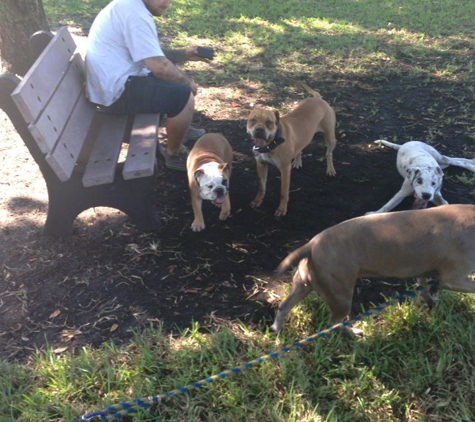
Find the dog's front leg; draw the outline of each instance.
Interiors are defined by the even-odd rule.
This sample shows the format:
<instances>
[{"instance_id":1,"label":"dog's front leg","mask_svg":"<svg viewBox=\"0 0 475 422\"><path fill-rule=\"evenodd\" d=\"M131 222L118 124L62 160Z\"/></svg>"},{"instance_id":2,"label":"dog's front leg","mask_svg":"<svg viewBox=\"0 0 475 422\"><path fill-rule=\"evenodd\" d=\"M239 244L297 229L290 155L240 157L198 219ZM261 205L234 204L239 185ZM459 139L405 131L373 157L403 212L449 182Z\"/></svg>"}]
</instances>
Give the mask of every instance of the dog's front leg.
<instances>
[{"instance_id":1,"label":"dog's front leg","mask_svg":"<svg viewBox=\"0 0 475 422\"><path fill-rule=\"evenodd\" d=\"M193 231L197 232L201 231L205 229L205 225L203 216L202 211L202 201L201 197L192 194L191 199L193 212L194 214L194 220L192 223L191 227Z\"/></svg>"},{"instance_id":2,"label":"dog's front leg","mask_svg":"<svg viewBox=\"0 0 475 422\"><path fill-rule=\"evenodd\" d=\"M258 190L256 196L250 205L252 208L256 208L260 206L262 202L266 192L266 185L268 170L268 164L264 162L260 162L260 161L256 159L256 165L258 180Z\"/></svg>"},{"instance_id":3,"label":"dog's front leg","mask_svg":"<svg viewBox=\"0 0 475 422\"><path fill-rule=\"evenodd\" d=\"M221 211L219 217L220 220L226 220L229 215L230 215L231 207L229 192L228 192L226 196L225 201L222 206L221 209Z\"/></svg>"},{"instance_id":4,"label":"dog's front leg","mask_svg":"<svg viewBox=\"0 0 475 422\"><path fill-rule=\"evenodd\" d=\"M432 295L430 291L430 285L427 283L432 279L428 278L417 278L417 285L424 288L420 291L420 295L429 308L432 308L436 301L434 297Z\"/></svg>"},{"instance_id":5,"label":"dog's front leg","mask_svg":"<svg viewBox=\"0 0 475 422\"><path fill-rule=\"evenodd\" d=\"M368 212L364 215L369 215L387 212L391 211L394 208L401 203L404 198L412 194L413 190L410 182L406 179L403 184L401 188L394 196L394 197L378 210L373 212Z\"/></svg>"},{"instance_id":6,"label":"dog's front leg","mask_svg":"<svg viewBox=\"0 0 475 422\"><path fill-rule=\"evenodd\" d=\"M289 198L290 181L291 169L291 165L290 163L287 165L282 165L280 171L281 169L281 189L280 202L279 206L274 215L277 217L285 216L287 212L287 206Z\"/></svg>"},{"instance_id":7,"label":"dog's front leg","mask_svg":"<svg viewBox=\"0 0 475 422\"><path fill-rule=\"evenodd\" d=\"M434 197L432 201L435 205L447 205L448 203L443 197L440 191L440 190L436 192L435 191Z\"/></svg>"}]
</instances>

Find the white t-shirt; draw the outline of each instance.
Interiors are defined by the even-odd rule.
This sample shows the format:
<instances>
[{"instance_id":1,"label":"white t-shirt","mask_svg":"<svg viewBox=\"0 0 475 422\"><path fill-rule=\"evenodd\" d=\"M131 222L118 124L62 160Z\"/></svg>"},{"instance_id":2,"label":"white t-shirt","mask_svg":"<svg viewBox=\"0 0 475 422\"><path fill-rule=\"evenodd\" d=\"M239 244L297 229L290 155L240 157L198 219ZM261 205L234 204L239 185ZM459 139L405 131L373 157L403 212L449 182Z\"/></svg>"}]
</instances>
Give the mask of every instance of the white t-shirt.
<instances>
[{"instance_id":1,"label":"white t-shirt","mask_svg":"<svg viewBox=\"0 0 475 422\"><path fill-rule=\"evenodd\" d=\"M92 102L106 106L110 105L120 97L129 76L147 75L151 71L144 65L144 60L151 57L164 56L160 44L153 17L146 7L142 0L114 0L105 7L96 17L91 27L88 37L88 44L85 61L86 65L86 82L87 96Z\"/></svg>"}]
</instances>

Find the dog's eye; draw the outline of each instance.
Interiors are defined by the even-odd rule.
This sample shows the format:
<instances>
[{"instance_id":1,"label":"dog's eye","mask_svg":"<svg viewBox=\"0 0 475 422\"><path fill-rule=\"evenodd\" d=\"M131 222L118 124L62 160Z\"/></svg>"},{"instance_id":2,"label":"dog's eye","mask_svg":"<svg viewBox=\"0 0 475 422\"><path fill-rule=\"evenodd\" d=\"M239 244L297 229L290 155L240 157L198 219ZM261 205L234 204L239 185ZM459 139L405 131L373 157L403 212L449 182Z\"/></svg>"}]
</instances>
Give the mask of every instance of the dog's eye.
<instances>
[{"instance_id":1,"label":"dog's eye","mask_svg":"<svg viewBox=\"0 0 475 422\"><path fill-rule=\"evenodd\" d=\"M251 125L255 125L256 123L256 119L250 119L249 122Z\"/></svg>"},{"instance_id":2,"label":"dog's eye","mask_svg":"<svg viewBox=\"0 0 475 422\"><path fill-rule=\"evenodd\" d=\"M419 185L423 183L423 180L420 178L419 177L416 181Z\"/></svg>"},{"instance_id":3,"label":"dog's eye","mask_svg":"<svg viewBox=\"0 0 475 422\"><path fill-rule=\"evenodd\" d=\"M213 185L211 184L210 184L206 186L208 189L213 189Z\"/></svg>"},{"instance_id":4,"label":"dog's eye","mask_svg":"<svg viewBox=\"0 0 475 422\"><path fill-rule=\"evenodd\" d=\"M273 126L273 122L271 120L267 120L266 123L266 125L270 130Z\"/></svg>"},{"instance_id":5,"label":"dog's eye","mask_svg":"<svg viewBox=\"0 0 475 422\"><path fill-rule=\"evenodd\" d=\"M432 186L436 186L436 183L434 182L432 182Z\"/></svg>"},{"instance_id":6,"label":"dog's eye","mask_svg":"<svg viewBox=\"0 0 475 422\"><path fill-rule=\"evenodd\" d=\"M227 179L222 179L222 183L223 185L227 185L228 181Z\"/></svg>"}]
</instances>

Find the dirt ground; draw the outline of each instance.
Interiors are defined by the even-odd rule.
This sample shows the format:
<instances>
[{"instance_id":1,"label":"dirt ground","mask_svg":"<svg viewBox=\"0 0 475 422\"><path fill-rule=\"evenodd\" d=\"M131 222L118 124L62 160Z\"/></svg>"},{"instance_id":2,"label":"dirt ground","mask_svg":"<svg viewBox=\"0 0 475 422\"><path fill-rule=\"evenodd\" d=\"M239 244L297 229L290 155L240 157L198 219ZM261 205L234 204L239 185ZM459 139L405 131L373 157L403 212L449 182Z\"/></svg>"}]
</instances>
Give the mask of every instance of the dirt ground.
<instances>
[{"instance_id":1,"label":"dirt ground","mask_svg":"<svg viewBox=\"0 0 475 422\"><path fill-rule=\"evenodd\" d=\"M303 169L293 170L288 215L278 220L273 215L278 203L280 179L276 168L270 168L267 195L261 207L255 211L248 206L256 192L256 170L245 128L245 118L254 104L265 104L284 112L307 95L273 73L273 90L264 93L239 83L218 87L201 87L194 124L211 132L222 132L231 143L235 152L231 189L232 215L224 223L218 220L219 210L207 202L203 207L207 226L204 232L194 233L190 228L192 214L185 173L166 170L160 160L154 203L162 218L163 228L159 233L143 233L136 230L119 211L104 208L88 210L75 221L73 236L61 240L40 236L48 204L45 185L35 163L4 114L0 113L0 215L1 229L0 244L2 280L0 284L0 357L6 360L23 360L49 343L59 354L87 345L97 346L106 341L126 342L133 330L159 323L167 333L185 329L194 321L207 328L238 319L253 329L262 329L271 322L289 277L279 285L267 284L272 271L287 253L327 227L379 208L398 190L402 182L395 165L396 151L377 147L373 143L378 139L394 140L400 143L415 139L429 142L443 154L473 158L475 131L472 120L475 104L466 104L464 86L454 83L413 79L408 74L392 80L336 79L304 81L320 92L336 111L338 144L334 154L337 177L325 176L324 147L321 134L303 151ZM442 194L451 203L474 203L475 189L466 170L447 168ZM358 280L352 313L379 301L405 283L398 281ZM413 200L408 197L397 209L410 209Z\"/></svg>"}]
</instances>

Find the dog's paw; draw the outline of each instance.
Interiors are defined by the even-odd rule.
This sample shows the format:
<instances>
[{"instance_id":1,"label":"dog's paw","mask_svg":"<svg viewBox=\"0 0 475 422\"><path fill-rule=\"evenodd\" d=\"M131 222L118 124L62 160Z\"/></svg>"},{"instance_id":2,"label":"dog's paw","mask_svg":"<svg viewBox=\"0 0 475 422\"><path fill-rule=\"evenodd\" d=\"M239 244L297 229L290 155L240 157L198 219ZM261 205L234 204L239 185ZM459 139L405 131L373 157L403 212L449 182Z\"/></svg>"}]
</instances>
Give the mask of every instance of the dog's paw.
<instances>
[{"instance_id":1,"label":"dog's paw","mask_svg":"<svg viewBox=\"0 0 475 422\"><path fill-rule=\"evenodd\" d=\"M250 207L253 208L257 208L261 205L262 201L262 199L255 199L250 203Z\"/></svg>"},{"instance_id":2,"label":"dog's paw","mask_svg":"<svg viewBox=\"0 0 475 422\"><path fill-rule=\"evenodd\" d=\"M274 215L277 219L278 218L285 216L287 212L287 210L288 209L279 207L275 212Z\"/></svg>"},{"instance_id":3,"label":"dog's paw","mask_svg":"<svg viewBox=\"0 0 475 422\"><path fill-rule=\"evenodd\" d=\"M205 229L205 225L203 221L193 221L192 226L191 224L191 229L195 232L199 232Z\"/></svg>"},{"instance_id":4,"label":"dog's paw","mask_svg":"<svg viewBox=\"0 0 475 422\"><path fill-rule=\"evenodd\" d=\"M223 221L227 219L229 217L230 213L230 211L221 211L220 215L219 216L219 220Z\"/></svg>"},{"instance_id":5,"label":"dog's paw","mask_svg":"<svg viewBox=\"0 0 475 422\"><path fill-rule=\"evenodd\" d=\"M302 164L301 153L300 153L296 155L292 161L292 168L294 168L298 169L302 167Z\"/></svg>"}]
</instances>

